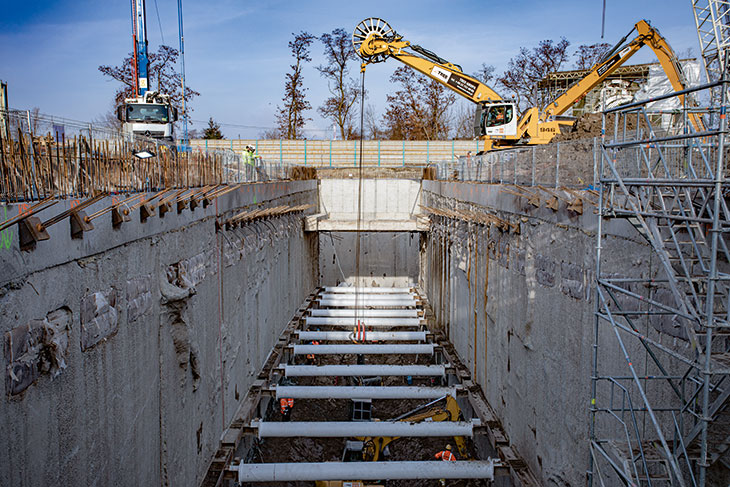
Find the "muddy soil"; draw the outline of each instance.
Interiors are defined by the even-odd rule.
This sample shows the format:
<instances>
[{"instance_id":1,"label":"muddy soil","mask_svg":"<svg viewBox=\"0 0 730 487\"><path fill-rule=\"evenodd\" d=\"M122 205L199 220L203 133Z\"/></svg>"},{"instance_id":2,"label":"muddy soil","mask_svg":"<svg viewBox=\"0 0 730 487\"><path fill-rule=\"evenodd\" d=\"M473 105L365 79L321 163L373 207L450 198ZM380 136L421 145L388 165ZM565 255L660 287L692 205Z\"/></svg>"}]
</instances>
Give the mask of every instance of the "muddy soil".
<instances>
[{"instance_id":1,"label":"muddy soil","mask_svg":"<svg viewBox=\"0 0 730 487\"><path fill-rule=\"evenodd\" d=\"M256 462L267 463L290 462L315 462L342 461L346 438L267 438L260 440L252 455ZM351 400L315 399L313 400L296 400L291 416L291 421L347 421L351 419ZM391 461L438 461L433 456L450 444L456 449L453 438L399 438L389 445ZM372 407L372 417L384 420L394 418L429 402L425 400L375 400ZM432 364L432 357L422 355L417 357L397 355L364 356L364 364ZM301 377L296 380L296 385L333 385L354 384L353 378ZM440 485L439 480L405 480L382 482L389 487L435 487ZM317 356L318 364L357 364L357 355L333 356ZM276 487L313 487L315 482L279 482L281 483L249 484ZM486 486L488 481L474 480L447 481L448 486L469 487ZM406 385L406 377L388 377L381 384L391 386ZM267 413L267 421L282 421L282 416L276 404ZM414 379L413 384L440 386L440 379ZM470 456L477 457L472 441L467 442ZM298 359L297 363L304 362Z\"/></svg>"}]
</instances>

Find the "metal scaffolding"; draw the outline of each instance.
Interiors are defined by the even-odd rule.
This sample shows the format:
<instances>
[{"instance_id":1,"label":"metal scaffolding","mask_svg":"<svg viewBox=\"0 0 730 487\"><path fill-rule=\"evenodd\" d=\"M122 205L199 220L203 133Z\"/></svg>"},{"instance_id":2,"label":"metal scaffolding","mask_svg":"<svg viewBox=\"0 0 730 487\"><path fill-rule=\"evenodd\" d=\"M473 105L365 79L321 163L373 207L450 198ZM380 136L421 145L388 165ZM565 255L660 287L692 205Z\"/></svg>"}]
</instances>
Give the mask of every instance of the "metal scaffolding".
<instances>
[{"instance_id":1,"label":"metal scaffolding","mask_svg":"<svg viewBox=\"0 0 730 487\"><path fill-rule=\"evenodd\" d=\"M596 263L596 291L591 400L589 485L704 486L715 485L707 475L725 475L730 444L730 256L727 234L730 230L729 187L725 180L726 95L728 79L681 92L689 94L672 129L664 131L654 127L649 104L678 95L671 94L605 111L604 128L609 118L614 124L615 139L602 143L602 153ZM617 255L605 251L605 241L618 236L648 243L647 255ZM713 89L723 94L719 110L707 110L720 116L702 116L703 123L719 122L695 129L690 121L701 112L690 100L709 99ZM616 268L632 269L618 276Z\"/></svg>"}]
</instances>

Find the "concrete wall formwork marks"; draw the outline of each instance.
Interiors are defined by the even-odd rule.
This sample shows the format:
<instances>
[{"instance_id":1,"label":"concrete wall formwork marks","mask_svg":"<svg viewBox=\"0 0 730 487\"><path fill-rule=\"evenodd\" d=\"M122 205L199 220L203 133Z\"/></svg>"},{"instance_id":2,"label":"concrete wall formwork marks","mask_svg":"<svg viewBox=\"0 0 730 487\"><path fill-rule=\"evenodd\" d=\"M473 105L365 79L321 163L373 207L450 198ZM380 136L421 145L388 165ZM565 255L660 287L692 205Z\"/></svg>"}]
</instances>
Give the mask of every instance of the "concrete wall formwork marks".
<instances>
[{"instance_id":1,"label":"concrete wall formwork marks","mask_svg":"<svg viewBox=\"0 0 730 487\"><path fill-rule=\"evenodd\" d=\"M257 203L272 205L316 203L315 181L246 185L205 208L153 217L143 224L134 219L115 231L101 217L83 240L71 240L66 220L50 228L51 240L40 242L32 252L19 252L16 241L0 252L0 325L5 392L0 403L0 485L198 485L222 435L284 325L317 282L317 239L304 235L301 218L291 215L255 222L234 230L215 233L215 215L229 215L243 207ZM53 214L63 212L62 203L53 208Z\"/></svg>"},{"instance_id":2,"label":"concrete wall formwork marks","mask_svg":"<svg viewBox=\"0 0 730 487\"><path fill-rule=\"evenodd\" d=\"M589 413L593 334L595 237L597 219L590 205L582 216L561 207L558 213L544 207L534 208L522 198L502 192L500 186L424 181L423 203L432 207L490 213L519 226L519 233L455 219L432 216L431 231L421 253L423 269L420 275L420 285L426 292L438 323L445 331L497 413L511 442L526 460L542 485L567 486L584 485L588 458ZM607 230L606 254L613 256L610 265L627 276L650 255L649 248L626 222L618 222ZM599 359L604 364L625 364L617 348ZM676 338L654 331L656 339L676 344ZM646 364L634 364L646 371Z\"/></svg>"}]
</instances>

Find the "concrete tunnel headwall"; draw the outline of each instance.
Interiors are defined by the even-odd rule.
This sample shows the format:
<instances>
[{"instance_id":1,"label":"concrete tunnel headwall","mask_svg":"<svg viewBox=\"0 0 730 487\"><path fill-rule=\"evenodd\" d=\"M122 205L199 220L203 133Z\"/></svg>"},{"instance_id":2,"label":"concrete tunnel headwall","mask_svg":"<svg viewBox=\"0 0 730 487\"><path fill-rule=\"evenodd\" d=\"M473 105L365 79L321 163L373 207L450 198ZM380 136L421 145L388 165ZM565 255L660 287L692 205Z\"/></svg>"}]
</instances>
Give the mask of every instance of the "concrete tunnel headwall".
<instances>
[{"instance_id":1,"label":"concrete tunnel headwall","mask_svg":"<svg viewBox=\"0 0 730 487\"><path fill-rule=\"evenodd\" d=\"M215 205L123 224L118 230L101 221L81 239L70 239L67 221L50 228L51 239L28 253L18 250L17 236L5 231L0 249L0 324L5 393L0 408L0 485L83 484L193 485L200 482L225 430L281 332L305 297L317 286L354 281L354 231L305 232L301 216L283 216L216 233L216 215L229 215L261 202L267 206L309 204L344 221L352 218L356 181L320 180L252 184L217 199ZM402 286L415 281L431 302L434 325L445 333L494 410L507 437L542 485L584 485L588 454L590 384L593 331L596 215L588 204L583 214L534 206L498 185L407 179L365 184L368 217L389 227L393 213L411 220L431 208L494 216L510 225L504 227L432 214L430 230L365 232L360 240L364 285ZM652 271L650 249L626 221L612 221L606 228L606 265L620 275ZM660 317L646 324L645 335L679 349L688 344ZM599 357L604 369L623 366L623 355L603 348ZM649 362L634 365L651 374L654 366Z\"/></svg>"},{"instance_id":2,"label":"concrete tunnel headwall","mask_svg":"<svg viewBox=\"0 0 730 487\"><path fill-rule=\"evenodd\" d=\"M50 228L51 238L29 253L18 250L17 235L7 231L10 243L0 251L0 329L4 342L2 357L5 392L0 408L0 485L194 485L200 482L227 426L281 332L296 309L317 284L317 239L304 233L300 215L285 215L216 233L216 215L230 215L244 207L264 202L267 206L316 204L316 181L293 181L247 185L217 199L209 207L125 223L117 230L102 218L94 221L96 228L79 240L70 238L67 220ZM7 212L13 216L19 207L11 204ZM49 214L59 214L62 201ZM99 209L111 204L101 201Z\"/></svg>"}]
</instances>

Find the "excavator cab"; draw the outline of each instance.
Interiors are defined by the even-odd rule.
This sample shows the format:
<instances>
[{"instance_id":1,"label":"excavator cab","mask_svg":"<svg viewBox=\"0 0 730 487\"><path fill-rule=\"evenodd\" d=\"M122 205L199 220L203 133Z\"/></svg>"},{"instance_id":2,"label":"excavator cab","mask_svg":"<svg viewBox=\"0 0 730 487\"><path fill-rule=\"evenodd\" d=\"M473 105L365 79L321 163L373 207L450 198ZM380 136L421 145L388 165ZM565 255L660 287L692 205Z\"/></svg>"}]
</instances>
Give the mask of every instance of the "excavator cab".
<instances>
[{"instance_id":1,"label":"excavator cab","mask_svg":"<svg viewBox=\"0 0 730 487\"><path fill-rule=\"evenodd\" d=\"M475 137L487 136L494 137L515 135L517 132L517 125L516 108L513 102L501 102L500 103L482 104L477 105L477 114L475 128Z\"/></svg>"}]
</instances>

